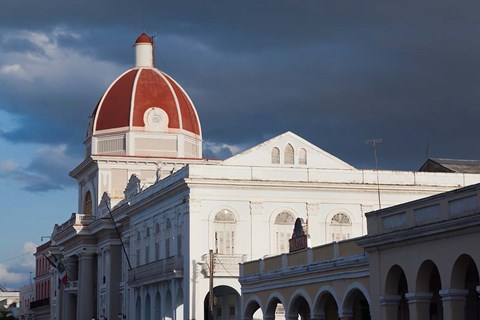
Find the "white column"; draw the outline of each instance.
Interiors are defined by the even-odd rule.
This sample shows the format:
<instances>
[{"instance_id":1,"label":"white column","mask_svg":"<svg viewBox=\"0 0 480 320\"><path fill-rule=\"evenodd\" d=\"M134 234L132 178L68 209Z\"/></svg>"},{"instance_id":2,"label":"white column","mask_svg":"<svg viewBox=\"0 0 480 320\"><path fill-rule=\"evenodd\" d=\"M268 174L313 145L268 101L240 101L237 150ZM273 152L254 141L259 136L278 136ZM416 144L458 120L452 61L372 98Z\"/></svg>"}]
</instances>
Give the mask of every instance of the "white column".
<instances>
[{"instance_id":1,"label":"white column","mask_svg":"<svg viewBox=\"0 0 480 320\"><path fill-rule=\"evenodd\" d=\"M90 320L95 317L94 302L93 300L95 296L94 293L94 261L95 257L94 253L87 252L83 252L79 254L79 286L78 291L77 314L77 320Z\"/></svg>"}]
</instances>

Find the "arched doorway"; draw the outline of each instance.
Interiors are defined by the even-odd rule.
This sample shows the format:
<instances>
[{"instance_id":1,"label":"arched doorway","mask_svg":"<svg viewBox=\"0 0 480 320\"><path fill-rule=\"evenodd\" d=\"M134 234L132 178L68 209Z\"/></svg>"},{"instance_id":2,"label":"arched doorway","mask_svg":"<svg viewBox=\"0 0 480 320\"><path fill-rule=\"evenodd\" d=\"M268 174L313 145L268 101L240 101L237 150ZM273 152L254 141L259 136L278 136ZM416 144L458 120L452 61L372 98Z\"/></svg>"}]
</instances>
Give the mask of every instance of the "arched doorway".
<instances>
[{"instance_id":1,"label":"arched doorway","mask_svg":"<svg viewBox=\"0 0 480 320\"><path fill-rule=\"evenodd\" d=\"M235 238L236 230L235 232L236 223L235 216L230 210L224 209L217 213L214 219L214 231L215 249L215 253L220 254L231 255L235 253Z\"/></svg>"},{"instance_id":2,"label":"arched doorway","mask_svg":"<svg viewBox=\"0 0 480 320\"><path fill-rule=\"evenodd\" d=\"M91 216L93 211L92 208L92 197L90 191L87 191L87 192L85 195L83 213L84 215Z\"/></svg>"},{"instance_id":3,"label":"arched doorway","mask_svg":"<svg viewBox=\"0 0 480 320\"><path fill-rule=\"evenodd\" d=\"M357 288L353 288L355 289L350 290L347 295L343 304L343 317L349 317L354 320L371 320L370 311L370 307L367 299L361 290Z\"/></svg>"},{"instance_id":4,"label":"arched doorway","mask_svg":"<svg viewBox=\"0 0 480 320\"><path fill-rule=\"evenodd\" d=\"M310 320L310 306L306 299L303 296L299 295L292 302L288 309L288 319L294 318L298 318L300 320Z\"/></svg>"},{"instance_id":5,"label":"arched doorway","mask_svg":"<svg viewBox=\"0 0 480 320\"><path fill-rule=\"evenodd\" d=\"M390 269L387 275L385 283L385 294L382 309L382 314L385 319L410 320L409 307L406 297L408 290L407 280L403 269L399 266L394 264Z\"/></svg>"},{"instance_id":6,"label":"arched doorway","mask_svg":"<svg viewBox=\"0 0 480 320\"><path fill-rule=\"evenodd\" d=\"M209 292L206 296L204 302L204 320L241 320L240 304L241 305L239 293L231 287L221 285L223 286L218 286L213 289L213 310L210 310Z\"/></svg>"},{"instance_id":7,"label":"arched doorway","mask_svg":"<svg viewBox=\"0 0 480 320\"><path fill-rule=\"evenodd\" d=\"M314 308L314 313L315 317L319 317L328 320L335 320L339 319L338 312L338 306L337 302L334 297L330 292L322 292L319 296Z\"/></svg>"}]
</instances>

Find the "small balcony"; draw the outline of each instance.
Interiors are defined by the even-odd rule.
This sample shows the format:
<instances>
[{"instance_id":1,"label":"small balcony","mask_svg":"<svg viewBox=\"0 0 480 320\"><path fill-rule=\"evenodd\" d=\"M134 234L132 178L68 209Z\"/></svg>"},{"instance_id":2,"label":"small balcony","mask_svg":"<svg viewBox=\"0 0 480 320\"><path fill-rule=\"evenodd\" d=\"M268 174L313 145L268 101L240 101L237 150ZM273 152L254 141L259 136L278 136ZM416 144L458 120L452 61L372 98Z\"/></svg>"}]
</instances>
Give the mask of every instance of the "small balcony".
<instances>
[{"instance_id":1,"label":"small balcony","mask_svg":"<svg viewBox=\"0 0 480 320\"><path fill-rule=\"evenodd\" d=\"M56 224L54 227L54 232L53 230L52 236L59 234L73 226L86 226L96 220L96 216L94 215L89 215L74 213L72 213L71 217L67 221L60 225Z\"/></svg>"},{"instance_id":2,"label":"small balcony","mask_svg":"<svg viewBox=\"0 0 480 320\"><path fill-rule=\"evenodd\" d=\"M133 268L128 271L128 284L132 286L136 286L151 283L158 281L174 278L181 278L183 275L183 264L184 260L183 256L175 256L155 261Z\"/></svg>"},{"instance_id":3,"label":"small balcony","mask_svg":"<svg viewBox=\"0 0 480 320\"><path fill-rule=\"evenodd\" d=\"M213 273L214 277L239 277L239 264L245 262L247 259L247 255L243 254L217 254L215 253L213 258L214 262L214 271ZM206 277L210 277L209 262L209 255L205 253L202 257L202 271Z\"/></svg>"}]
</instances>

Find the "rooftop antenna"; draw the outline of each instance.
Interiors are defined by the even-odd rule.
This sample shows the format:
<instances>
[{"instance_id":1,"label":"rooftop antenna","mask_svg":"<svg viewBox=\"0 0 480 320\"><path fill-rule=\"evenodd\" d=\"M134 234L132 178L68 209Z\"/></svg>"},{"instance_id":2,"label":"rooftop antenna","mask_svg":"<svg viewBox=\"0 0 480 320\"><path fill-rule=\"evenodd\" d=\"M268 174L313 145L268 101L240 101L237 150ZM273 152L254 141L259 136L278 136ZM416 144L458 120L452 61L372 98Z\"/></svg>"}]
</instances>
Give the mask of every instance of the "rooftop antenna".
<instances>
[{"instance_id":1,"label":"rooftop antenna","mask_svg":"<svg viewBox=\"0 0 480 320\"><path fill-rule=\"evenodd\" d=\"M376 145L382 142L383 142L383 140L379 138L373 138L375 139L365 140L366 145L367 144L371 144L373 148L374 157L375 161L376 174L377 184L377 189L378 199L379 209L381 209L381 199L380 192L379 177L378 162L377 158Z\"/></svg>"},{"instance_id":2,"label":"rooftop antenna","mask_svg":"<svg viewBox=\"0 0 480 320\"><path fill-rule=\"evenodd\" d=\"M152 57L153 67L155 67L155 39L157 35L155 34L151 36L152 44Z\"/></svg>"},{"instance_id":3,"label":"rooftop antenna","mask_svg":"<svg viewBox=\"0 0 480 320\"><path fill-rule=\"evenodd\" d=\"M145 12L144 8L144 4L142 0L142 12L141 21L142 31L145 32L145 16L144 12Z\"/></svg>"}]
</instances>

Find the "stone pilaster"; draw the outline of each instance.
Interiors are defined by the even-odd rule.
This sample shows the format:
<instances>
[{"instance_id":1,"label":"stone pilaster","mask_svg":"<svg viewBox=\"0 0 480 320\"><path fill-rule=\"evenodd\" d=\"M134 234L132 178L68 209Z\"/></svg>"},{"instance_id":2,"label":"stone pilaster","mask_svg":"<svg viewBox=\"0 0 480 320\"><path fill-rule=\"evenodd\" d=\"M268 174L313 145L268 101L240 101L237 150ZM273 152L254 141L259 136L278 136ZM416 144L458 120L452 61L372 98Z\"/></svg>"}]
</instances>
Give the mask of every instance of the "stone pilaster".
<instances>
[{"instance_id":1,"label":"stone pilaster","mask_svg":"<svg viewBox=\"0 0 480 320\"><path fill-rule=\"evenodd\" d=\"M95 254L90 252L83 252L79 254L78 297L77 306L77 320L90 320L96 316L94 307L95 305L94 284L96 281L94 271L94 264Z\"/></svg>"}]
</instances>

